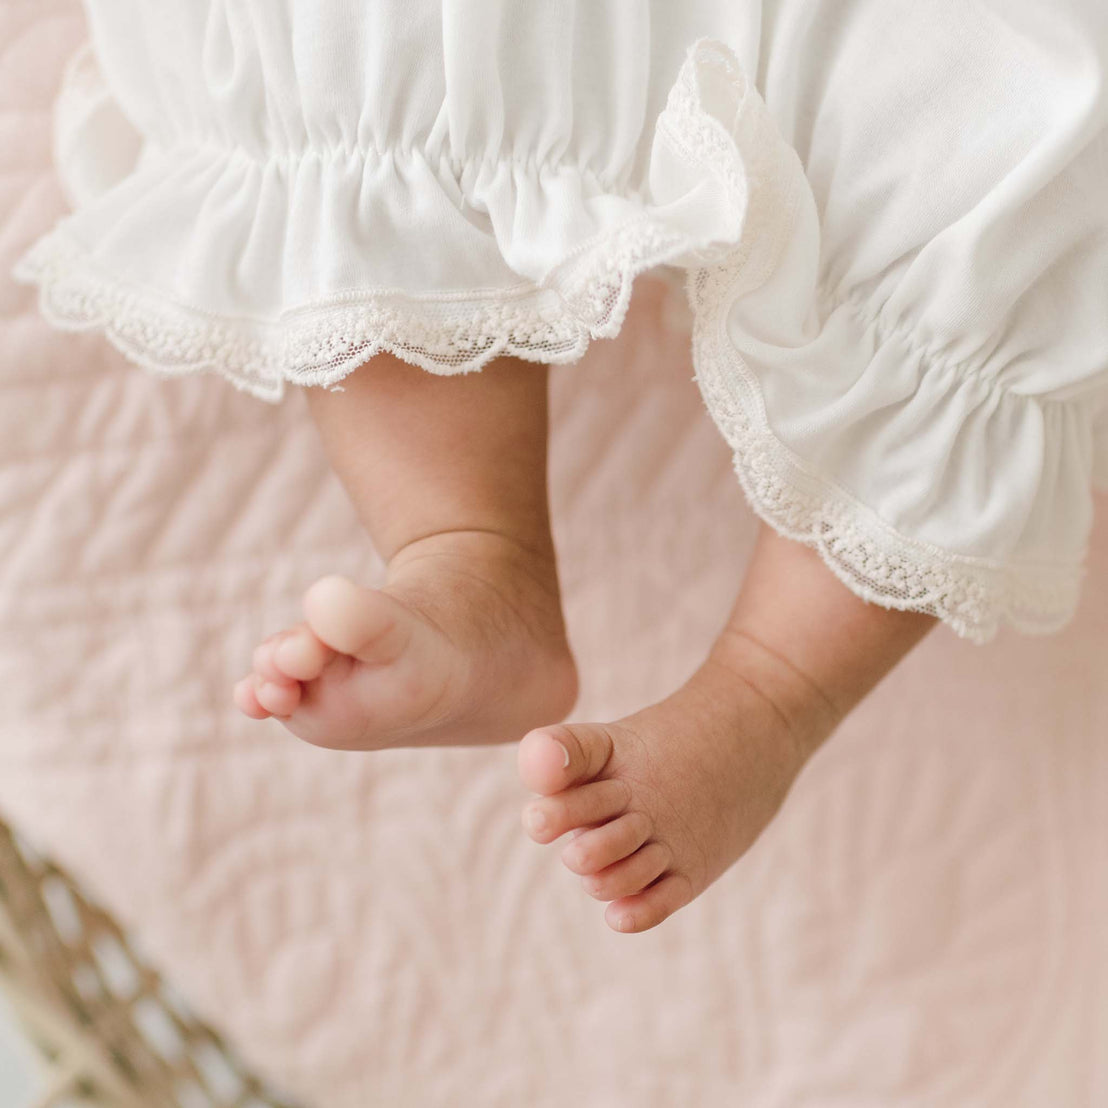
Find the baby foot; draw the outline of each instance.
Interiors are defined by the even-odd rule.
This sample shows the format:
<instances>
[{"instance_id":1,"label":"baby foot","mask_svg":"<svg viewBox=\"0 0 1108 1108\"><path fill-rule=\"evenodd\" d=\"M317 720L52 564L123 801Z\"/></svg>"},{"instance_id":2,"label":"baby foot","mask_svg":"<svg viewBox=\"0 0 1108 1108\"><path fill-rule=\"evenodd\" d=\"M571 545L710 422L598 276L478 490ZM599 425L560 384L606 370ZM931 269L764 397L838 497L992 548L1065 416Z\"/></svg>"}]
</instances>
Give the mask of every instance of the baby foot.
<instances>
[{"instance_id":1,"label":"baby foot","mask_svg":"<svg viewBox=\"0 0 1108 1108\"><path fill-rule=\"evenodd\" d=\"M615 723L547 726L526 735L519 746L519 768L524 785L543 796L528 803L523 814L524 827L535 842L549 843L569 832L572 836L560 856L591 896L610 903L605 912L606 923L616 931L639 932L655 926L699 895L750 847L776 812L810 752L832 731L839 717L814 686L806 692L812 709L797 710L798 699L767 698L748 674L757 667L726 664L714 656L680 690L662 702Z\"/></svg>"},{"instance_id":2,"label":"baby foot","mask_svg":"<svg viewBox=\"0 0 1108 1108\"><path fill-rule=\"evenodd\" d=\"M363 588L338 575L322 578L306 592L303 604L306 621L266 640L254 651L254 672L235 685L235 704L251 718L277 717L294 735L316 745L344 750L440 744L467 745L516 740L528 728L565 716L576 697L576 672L565 636L553 559L542 559L504 537L484 532L450 532L418 540L393 557L383 589Z\"/></svg>"}]
</instances>

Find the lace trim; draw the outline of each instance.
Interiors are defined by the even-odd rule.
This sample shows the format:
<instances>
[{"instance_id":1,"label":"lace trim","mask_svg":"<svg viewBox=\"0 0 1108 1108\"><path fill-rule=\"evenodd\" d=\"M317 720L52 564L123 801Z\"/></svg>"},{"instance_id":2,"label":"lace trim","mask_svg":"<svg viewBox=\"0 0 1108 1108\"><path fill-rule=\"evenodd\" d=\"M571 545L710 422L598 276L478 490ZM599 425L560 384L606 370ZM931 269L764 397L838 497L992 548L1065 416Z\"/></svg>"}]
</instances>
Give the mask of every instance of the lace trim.
<instances>
[{"instance_id":1,"label":"lace trim","mask_svg":"<svg viewBox=\"0 0 1108 1108\"><path fill-rule=\"evenodd\" d=\"M635 276L669 260L686 246L683 237L647 219L638 219L609 234L583 256L564 261L545 286L420 298L394 289L363 293L299 309L273 322L248 322L207 315L98 274L88 254L59 228L35 245L14 271L17 280L38 285L41 312L53 326L70 330L100 329L127 358L162 376L215 371L262 400L276 401L282 397L285 383L331 386L383 350L436 374L472 372L502 354L545 363L569 363L581 357L592 339L617 334L626 313Z\"/></svg>"},{"instance_id":2,"label":"lace trim","mask_svg":"<svg viewBox=\"0 0 1108 1108\"><path fill-rule=\"evenodd\" d=\"M918 611L936 616L959 635L981 644L993 639L1003 619L1025 633L1051 633L1068 623L1076 609L1083 566L1014 566L955 554L901 535L874 512L826 476L816 473L770 431L759 384L726 333L726 308L735 294L736 272L726 264L712 270L689 272L689 297L694 306L693 351L697 377L706 405L734 453L734 468L753 510L781 534L815 548L832 571L859 597L887 608Z\"/></svg>"},{"instance_id":3,"label":"lace trim","mask_svg":"<svg viewBox=\"0 0 1108 1108\"><path fill-rule=\"evenodd\" d=\"M692 344L696 376L708 409L734 452L734 468L752 509L779 533L813 547L844 584L865 600L891 609L914 610L936 616L961 636L981 644L993 638L1004 618L1021 631L1046 633L1058 630L1073 617L1083 573L1083 566L1008 565L956 554L904 536L828 477L816 472L777 438L770 428L759 382L731 341L726 327L728 305L764 282L776 264L793 224L805 176L794 151L783 142L759 97L746 96L752 142L744 146L749 194L747 220L760 229L720 264L689 269L686 288L694 316ZM743 80L732 57L721 53L712 59L728 80ZM713 133L696 133L694 142L715 144L731 138L717 127ZM699 117L697 131L712 121Z\"/></svg>"},{"instance_id":4,"label":"lace trim","mask_svg":"<svg viewBox=\"0 0 1108 1108\"><path fill-rule=\"evenodd\" d=\"M888 608L915 610L938 616L958 634L979 643L992 639L1003 617L1025 632L1051 632L1068 622L1076 606L1082 567L1009 566L955 554L902 536L844 489L814 470L776 438L769 426L759 384L726 333L727 305L769 278L787 241L804 185L804 171L729 49L703 40L689 51L700 72L714 73L733 100L733 118L727 127L704 110L697 68L684 66L657 127L693 163L725 181L737 244L724 256L695 252L698 245L646 215L581 246L560 265L543 286L422 298L394 290L371 291L305 307L271 322L228 320L166 301L97 273L87 252L58 229L38 243L15 270L17 279L39 285L42 312L55 326L78 330L100 328L127 357L155 373L217 372L262 400L279 400L286 382L331 386L377 353L385 350L428 371L444 374L474 371L501 354L552 364L578 360L592 338L614 336L622 326L636 275L679 256L689 268L687 291L694 314L692 343L697 380L709 410L734 452L735 471L755 512L782 534L813 547L847 587L864 599Z\"/></svg>"},{"instance_id":5,"label":"lace trim","mask_svg":"<svg viewBox=\"0 0 1108 1108\"><path fill-rule=\"evenodd\" d=\"M689 270L686 289L694 315L692 344L697 380L709 411L733 450L735 471L753 510L779 533L815 548L832 571L859 597L887 608L921 611L938 617L961 636L982 644L994 637L1003 618L1022 631L1045 633L1060 629L1074 615L1083 570L1082 566L1013 566L955 554L902 535L831 479L814 471L771 432L758 380L731 341L726 326L728 305L762 283L774 267L793 223L804 175L794 152L771 130L772 122L765 111L762 141L749 148L761 155L747 165L751 210L747 218L757 221L763 234L755 242L757 257L742 248L719 264Z\"/></svg>"},{"instance_id":6,"label":"lace trim","mask_svg":"<svg viewBox=\"0 0 1108 1108\"><path fill-rule=\"evenodd\" d=\"M283 395L284 383L331 386L378 353L385 351L433 373L470 373L502 354L550 364L579 360L592 339L614 336L622 326L636 276L679 256L696 261L707 256L697 252L704 246L646 213L577 246L540 286L525 284L509 289L422 296L398 290L369 290L298 308L272 321L248 321L216 316L172 302L99 272L87 250L60 227L36 244L15 269L16 280L39 285L41 313L56 327L72 330L100 329L127 358L155 373L169 375L214 372L261 399L276 401ZM657 125L706 171L726 182L735 237L743 230L745 183L736 162L734 142L709 138L694 65L712 51L703 41L693 46Z\"/></svg>"}]
</instances>

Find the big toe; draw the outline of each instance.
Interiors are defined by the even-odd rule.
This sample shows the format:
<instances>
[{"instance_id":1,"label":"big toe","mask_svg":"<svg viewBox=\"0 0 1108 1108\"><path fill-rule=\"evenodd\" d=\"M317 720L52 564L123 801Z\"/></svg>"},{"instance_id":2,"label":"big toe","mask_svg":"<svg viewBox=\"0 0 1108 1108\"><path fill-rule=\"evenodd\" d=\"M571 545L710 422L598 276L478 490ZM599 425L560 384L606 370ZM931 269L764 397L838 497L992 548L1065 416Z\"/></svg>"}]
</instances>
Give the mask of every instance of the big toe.
<instances>
[{"instance_id":1,"label":"big toe","mask_svg":"<svg viewBox=\"0 0 1108 1108\"><path fill-rule=\"evenodd\" d=\"M318 580L305 594L303 605L309 627L322 643L340 653L350 655L370 663L385 664L395 660L403 651L411 635L413 620L412 613L390 595L377 590L364 588L339 575L331 575Z\"/></svg>"},{"instance_id":2,"label":"big toe","mask_svg":"<svg viewBox=\"0 0 1108 1108\"><path fill-rule=\"evenodd\" d=\"M527 733L521 741L518 752L518 769L524 785L533 792L548 795L595 778L605 767L614 748L608 728L599 724L576 724L543 727Z\"/></svg>"}]
</instances>

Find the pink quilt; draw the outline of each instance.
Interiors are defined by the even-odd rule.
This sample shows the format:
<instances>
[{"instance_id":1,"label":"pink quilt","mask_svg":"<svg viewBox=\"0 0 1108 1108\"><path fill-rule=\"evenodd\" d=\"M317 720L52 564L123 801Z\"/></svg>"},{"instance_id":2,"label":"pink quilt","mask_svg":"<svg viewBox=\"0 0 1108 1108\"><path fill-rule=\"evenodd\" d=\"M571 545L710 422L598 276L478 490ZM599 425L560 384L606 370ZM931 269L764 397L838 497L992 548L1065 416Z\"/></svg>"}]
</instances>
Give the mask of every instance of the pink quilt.
<instances>
[{"instance_id":1,"label":"pink quilt","mask_svg":"<svg viewBox=\"0 0 1108 1108\"><path fill-rule=\"evenodd\" d=\"M299 592L329 570L371 580L380 568L320 450L298 391L274 409L213 380L159 381L126 365L100 338L52 334L6 272L63 204L50 170L49 108L64 61L84 36L76 0L0 0L0 689L0 808L21 832L71 870L128 926L152 959L262 1074L313 1108L392 1106L592 1108L742 1105L749 1108L1096 1108L1108 1104L1108 510L1103 496L1080 616L1064 634L973 647L940 628L858 710L805 770L777 821L742 861L692 907L646 936L616 936L555 857L521 835L513 748L344 755L312 748L235 713L229 695L258 638L297 617ZM577 717L611 717L664 694L690 672L723 620L756 530L692 380L682 306L661 282L645 280L621 339L598 345L585 364L555 370L552 489L572 637L585 679Z\"/></svg>"}]
</instances>

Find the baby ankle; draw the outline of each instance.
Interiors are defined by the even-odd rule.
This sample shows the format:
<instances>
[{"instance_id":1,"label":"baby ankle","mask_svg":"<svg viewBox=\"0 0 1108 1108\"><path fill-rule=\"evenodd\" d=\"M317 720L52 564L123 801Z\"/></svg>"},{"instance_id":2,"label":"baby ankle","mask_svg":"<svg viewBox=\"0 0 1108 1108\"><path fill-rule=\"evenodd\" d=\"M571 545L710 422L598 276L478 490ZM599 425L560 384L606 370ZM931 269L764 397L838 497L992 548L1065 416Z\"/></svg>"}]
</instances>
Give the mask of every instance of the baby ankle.
<instances>
[{"instance_id":1,"label":"baby ankle","mask_svg":"<svg viewBox=\"0 0 1108 1108\"><path fill-rule=\"evenodd\" d=\"M789 733L801 761L805 761L836 728L846 714L816 682L783 653L773 648L751 630L729 626L718 638L709 655L709 662L721 667L747 686L773 710Z\"/></svg>"}]
</instances>

